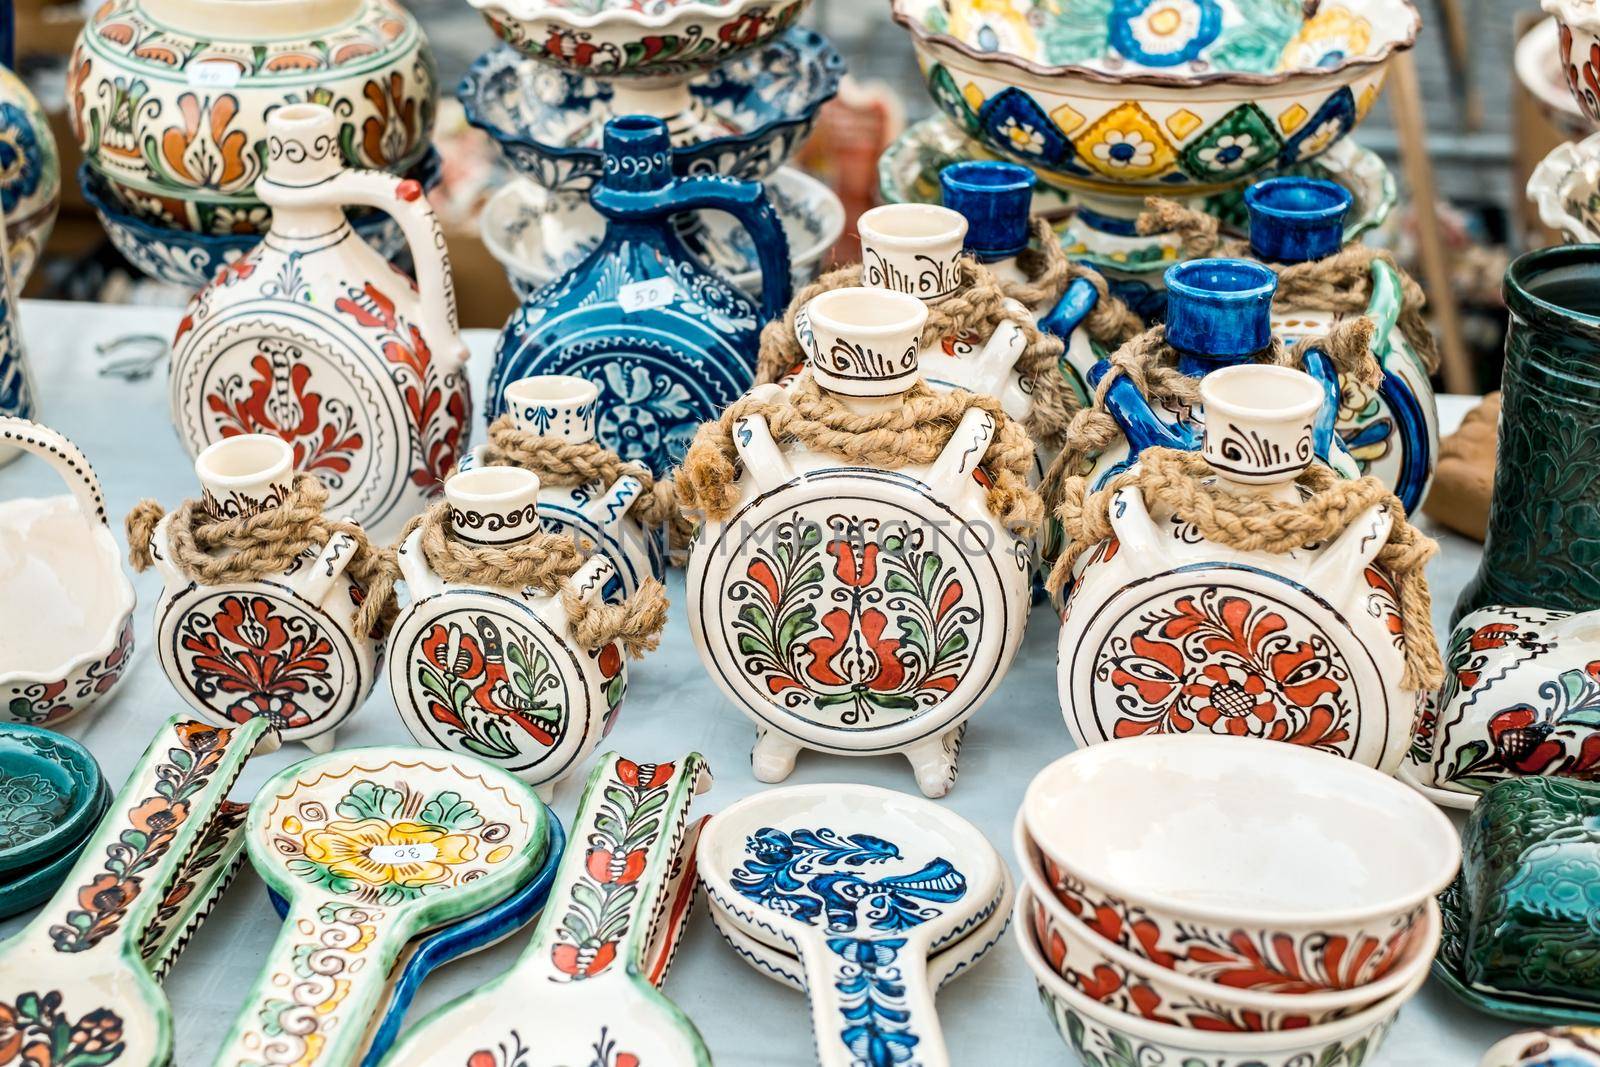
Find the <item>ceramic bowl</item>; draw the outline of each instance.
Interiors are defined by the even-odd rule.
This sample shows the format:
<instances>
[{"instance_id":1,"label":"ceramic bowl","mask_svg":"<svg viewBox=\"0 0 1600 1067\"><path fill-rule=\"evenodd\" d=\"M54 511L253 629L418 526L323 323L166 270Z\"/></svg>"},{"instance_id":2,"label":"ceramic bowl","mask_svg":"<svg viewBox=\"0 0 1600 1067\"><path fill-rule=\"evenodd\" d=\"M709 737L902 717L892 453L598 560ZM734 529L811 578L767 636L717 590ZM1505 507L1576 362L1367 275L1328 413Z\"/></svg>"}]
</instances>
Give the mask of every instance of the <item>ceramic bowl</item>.
<instances>
[{"instance_id":1,"label":"ceramic bowl","mask_svg":"<svg viewBox=\"0 0 1600 1067\"><path fill-rule=\"evenodd\" d=\"M1568 90L1584 115L1593 123L1600 123L1600 3L1595 0L1541 0L1541 8L1554 18L1558 27L1559 70L1564 73Z\"/></svg>"},{"instance_id":2,"label":"ceramic bowl","mask_svg":"<svg viewBox=\"0 0 1600 1067\"><path fill-rule=\"evenodd\" d=\"M1478 1067L1600 1067L1600 1028L1574 1026L1517 1033L1498 1042L1488 1050Z\"/></svg>"},{"instance_id":3,"label":"ceramic bowl","mask_svg":"<svg viewBox=\"0 0 1600 1067\"><path fill-rule=\"evenodd\" d=\"M1518 40L1514 50L1513 65L1517 79L1528 92L1541 115L1554 126L1560 134L1570 139L1582 138L1594 131L1594 125L1584 113L1568 87L1566 76L1567 64L1561 59L1561 31L1556 19L1552 17L1536 23Z\"/></svg>"},{"instance_id":4,"label":"ceramic bowl","mask_svg":"<svg viewBox=\"0 0 1600 1067\"><path fill-rule=\"evenodd\" d=\"M99 788L86 808L86 823L80 836L63 843L62 849L28 866L11 871L0 878L0 920L28 910L50 899L60 887L75 866L87 841L104 817L110 805L112 794L108 784L102 779Z\"/></svg>"},{"instance_id":5,"label":"ceramic bowl","mask_svg":"<svg viewBox=\"0 0 1600 1067\"><path fill-rule=\"evenodd\" d=\"M810 133L821 105L835 95L845 67L841 56L820 34L797 26L755 51L690 81L688 91L718 131L706 137L703 123L688 135L674 135L673 166L678 175L725 174L744 179L762 179L782 166ZM489 50L473 64L457 90L469 122L493 136L510 165L547 189L584 193L599 179L602 168L601 143L604 125L618 110L613 85L540 66L505 48Z\"/></svg>"},{"instance_id":6,"label":"ceramic bowl","mask_svg":"<svg viewBox=\"0 0 1600 1067\"><path fill-rule=\"evenodd\" d=\"M1027 0L1001 8L971 0L893 0L893 16L912 36L920 66L939 109L992 152L1034 167L1040 178L1066 188L1117 196L1208 193L1246 183L1270 169L1315 158L1341 139L1365 116L1379 93L1389 57L1413 43L1421 21L1408 0L1348 0L1322 4L1309 19L1298 0L1138 0L1094 7Z\"/></svg>"},{"instance_id":7,"label":"ceramic bowl","mask_svg":"<svg viewBox=\"0 0 1600 1067\"><path fill-rule=\"evenodd\" d=\"M1172 970L1121 947L1117 942L1122 933L1120 916L1109 912L1072 913L1069 906L1053 895L1054 887L1042 871L1019 818L1014 841L1022 871L1023 890L1033 906L1024 913L1053 970L1087 996L1150 1020L1194 1028L1245 1032L1301 1028L1346 1017L1397 992L1430 966L1441 935L1437 906L1429 902L1419 935L1410 939L1401 961L1380 978L1368 984L1331 988L1327 968L1310 973L1302 969L1303 961L1262 954L1251 969L1236 968L1209 980Z\"/></svg>"},{"instance_id":8,"label":"ceramic bowl","mask_svg":"<svg viewBox=\"0 0 1600 1067\"><path fill-rule=\"evenodd\" d=\"M1270 1032L1238 1033L1171 1026L1147 1020L1102 1004L1080 992L1054 972L1034 938L1025 914L1026 896L1018 894L1018 916L1013 923L1013 933L1058 1033L1084 1064L1203 1064L1207 1067L1304 1067L1315 1064L1363 1064L1376 1061L1378 1049L1402 1006L1413 997L1428 975L1424 967L1410 981L1395 994L1347 1018L1304 1028Z\"/></svg>"},{"instance_id":9,"label":"ceramic bowl","mask_svg":"<svg viewBox=\"0 0 1600 1067\"><path fill-rule=\"evenodd\" d=\"M16 724L0 724L0 881L21 870L55 856L81 842L96 823L106 787L98 762L81 744L67 736L38 727Z\"/></svg>"},{"instance_id":10,"label":"ceramic bowl","mask_svg":"<svg viewBox=\"0 0 1600 1067\"><path fill-rule=\"evenodd\" d=\"M581 262L598 244L606 223L583 195L553 193L525 179L517 179L501 187L486 204L479 223L484 244L505 269L518 298L526 300L533 292ZM828 186L796 169L784 167L765 180L769 198L778 213L789 241L793 284L796 290L816 278L822 258L843 233L845 214L841 200ZM725 213L708 212L698 217L704 221L683 236L693 252L729 277L751 297L760 298L761 279L756 251L748 232Z\"/></svg>"},{"instance_id":11,"label":"ceramic bowl","mask_svg":"<svg viewBox=\"0 0 1600 1067\"><path fill-rule=\"evenodd\" d=\"M1534 203L1544 225L1561 232L1569 243L1600 243L1600 132L1577 142L1566 142L1553 150L1535 167L1526 185L1527 198Z\"/></svg>"},{"instance_id":12,"label":"ceramic bowl","mask_svg":"<svg viewBox=\"0 0 1600 1067\"><path fill-rule=\"evenodd\" d=\"M1435 807L1392 777L1324 753L1261 739L1219 736L1145 735L1080 749L1046 767L1031 783L1022 806L1028 836L1050 863L1052 889L1072 913L1118 917L1121 947L1187 975L1242 988L1269 988L1275 977L1254 974L1261 958L1294 959L1312 988L1340 989L1375 981L1406 960L1411 939L1424 935L1427 901L1448 883L1460 864L1460 846L1452 823ZM1082 811L1097 811L1094 821L1080 818Z\"/></svg>"},{"instance_id":13,"label":"ceramic bowl","mask_svg":"<svg viewBox=\"0 0 1600 1067\"><path fill-rule=\"evenodd\" d=\"M197 290L211 281L222 267L237 260L261 240L258 233L208 234L162 226L124 211L110 195L102 178L85 163L77 172L81 188L116 250L132 265L151 279ZM350 213L352 228L385 256L392 259L405 250L405 241L397 223L386 213L364 210ZM423 161L410 175L431 191L442 178L442 161L437 151L430 147Z\"/></svg>"}]
</instances>

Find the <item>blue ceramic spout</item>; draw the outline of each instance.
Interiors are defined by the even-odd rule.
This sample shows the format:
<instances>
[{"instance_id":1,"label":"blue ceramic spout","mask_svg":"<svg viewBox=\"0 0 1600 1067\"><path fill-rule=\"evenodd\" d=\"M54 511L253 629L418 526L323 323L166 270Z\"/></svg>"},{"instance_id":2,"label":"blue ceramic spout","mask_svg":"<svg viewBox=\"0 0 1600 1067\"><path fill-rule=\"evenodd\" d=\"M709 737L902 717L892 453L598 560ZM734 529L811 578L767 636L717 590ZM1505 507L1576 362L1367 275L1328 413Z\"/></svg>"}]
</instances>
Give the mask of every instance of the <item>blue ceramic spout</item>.
<instances>
[{"instance_id":1,"label":"blue ceramic spout","mask_svg":"<svg viewBox=\"0 0 1600 1067\"><path fill-rule=\"evenodd\" d=\"M1210 258L1187 261L1167 269L1164 277L1167 290L1166 340L1179 354L1179 370L1196 377L1219 367L1247 362L1271 344L1271 306L1278 282L1275 274L1263 265L1242 259Z\"/></svg>"},{"instance_id":2,"label":"blue ceramic spout","mask_svg":"<svg viewBox=\"0 0 1600 1067\"><path fill-rule=\"evenodd\" d=\"M1258 182L1245 189L1244 198L1249 217L1249 234L1252 253L1264 261L1287 264L1318 260L1338 252L1343 245L1345 219L1353 203L1351 192L1331 181L1301 177L1279 177Z\"/></svg>"},{"instance_id":3,"label":"blue ceramic spout","mask_svg":"<svg viewBox=\"0 0 1600 1067\"><path fill-rule=\"evenodd\" d=\"M948 165L940 171L940 181L944 206L960 213L968 220L965 248L980 262L989 263L1014 257L1026 248L1030 240L1032 194L1036 178L1026 166L996 161L968 161Z\"/></svg>"}]
</instances>

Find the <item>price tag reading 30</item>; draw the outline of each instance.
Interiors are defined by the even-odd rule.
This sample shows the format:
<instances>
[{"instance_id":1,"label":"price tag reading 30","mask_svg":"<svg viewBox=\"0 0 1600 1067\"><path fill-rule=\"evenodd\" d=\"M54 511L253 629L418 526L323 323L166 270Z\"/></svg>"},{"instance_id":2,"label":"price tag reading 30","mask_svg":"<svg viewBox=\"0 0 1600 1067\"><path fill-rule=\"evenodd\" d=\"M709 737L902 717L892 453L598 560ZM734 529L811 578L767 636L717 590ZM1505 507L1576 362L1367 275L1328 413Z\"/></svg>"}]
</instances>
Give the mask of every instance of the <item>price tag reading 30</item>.
<instances>
[{"instance_id":1,"label":"price tag reading 30","mask_svg":"<svg viewBox=\"0 0 1600 1067\"><path fill-rule=\"evenodd\" d=\"M623 311L629 313L648 310L665 306L673 302L678 296L679 289L671 278L659 278L629 283L620 287L618 294L618 302Z\"/></svg>"}]
</instances>

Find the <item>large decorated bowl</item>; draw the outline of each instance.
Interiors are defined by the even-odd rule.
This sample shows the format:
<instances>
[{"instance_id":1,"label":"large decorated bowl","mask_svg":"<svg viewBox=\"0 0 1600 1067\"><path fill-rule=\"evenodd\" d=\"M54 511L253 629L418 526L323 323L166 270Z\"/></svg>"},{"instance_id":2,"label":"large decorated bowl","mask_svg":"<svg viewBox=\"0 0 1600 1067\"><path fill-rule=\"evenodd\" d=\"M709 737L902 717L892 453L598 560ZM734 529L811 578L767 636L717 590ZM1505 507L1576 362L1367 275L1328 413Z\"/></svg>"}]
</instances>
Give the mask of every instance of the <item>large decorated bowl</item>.
<instances>
[{"instance_id":1,"label":"large decorated bowl","mask_svg":"<svg viewBox=\"0 0 1600 1067\"><path fill-rule=\"evenodd\" d=\"M69 117L86 159L123 210L162 226L212 234L264 233L269 212L253 193L267 153L266 116L288 103L324 103L340 116L339 144L349 166L404 173L419 163L429 148L438 92L434 59L417 21L395 0L251 0L106 0L86 23L71 57L67 88Z\"/></svg>"},{"instance_id":2,"label":"large decorated bowl","mask_svg":"<svg viewBox=\"0 0 1600 1067\"><path fill-rule=\"evenodd\" d=\"M1583 112L1575 95L1569 88L1566 63L1561 57L1563 35L1558 21L1552 17L1538 22L1525 32L1514 47L1513 64L1516 77L1530 96L1537 110L1563 136L1575 139L1583 137L1594 130L1594 125Z\"/></svg>"},{"instance_id":3,"label":"large decorated bowl","mask_svg":"<svg viewBox=\"0 0 1600 1067\"><path fill-rule=\"evenodd\" d=\"M1541 8L1556 19L1559 29L1559 47L1560 69L1564 74L1569 91L1590 123L1600 123L1600 0L1542 0Z\"/></svg>"},{"instance_id":4,"label":"large decorated bowl","mask_svg":"<svg viewBox=\"0 0 1600 1067\"><path fill-rule=\"evenodd\" d=\"M1237 187L1273 169L1314 159L1338 142L1366 115L1377 98L1390 56L1412 44L1421 23L1409 0L1325 0L1308 18L1298 0L1020 0L1006 5L984 0L893 0L894 18L910 31L924 76L939 108L994 154L1028 164L1046 181L1077 191L1124 199L1151 194L1190 196Z\"/></svg>"},{"instance_id":5,"label":"large decorated bowl","mask_svg":"<svg viewBox=\"0 0 1600 1067\"><path fill-rule=\"evenodd\" d=\"M4 215L12 284L19 291L25 284L52 229L58 208L61 183L58 149L46 117L34 95L20 79L8 69L0 65L0 209Z\"/></svg>"},{"instance_id":6,"label":"large decorated bowl","mask_svg":"<svg viewBox=\"0 0 1600 1067\"><path fill-rule=\"evenodd\" d=\"M681 176L719 173L752 180L763 179L784 164L809 135L821 105L834 96L844 72L844 60L826 39L810 29L794 28L756 51L691 80L687 89L701 108L702 120L672 131L674 171ZM605 123L630 105L614 84L542 67L508 49L494 49L477 59L457 90L469 121L495 139L508 163L544 188L583 193L593 186L602 172L601 144Z\"/></svg>"}]
</instances>

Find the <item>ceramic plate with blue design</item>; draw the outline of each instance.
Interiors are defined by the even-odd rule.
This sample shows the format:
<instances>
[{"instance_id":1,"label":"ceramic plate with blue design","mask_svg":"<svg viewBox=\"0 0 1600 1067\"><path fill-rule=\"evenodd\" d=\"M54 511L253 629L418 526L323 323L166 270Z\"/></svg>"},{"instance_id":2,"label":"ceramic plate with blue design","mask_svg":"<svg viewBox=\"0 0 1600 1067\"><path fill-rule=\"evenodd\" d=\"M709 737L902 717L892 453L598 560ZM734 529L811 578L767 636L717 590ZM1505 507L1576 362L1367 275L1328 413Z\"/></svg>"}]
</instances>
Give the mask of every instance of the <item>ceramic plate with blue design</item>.
<instances>
[{"instance_id":1,"label":"ceramic plate with blue design","mask_svg":"<svg viewBox=\"0 0 1600 1067\"><path fill-rule=\"evenodd\" d=\"M0 877L10 884L12 876L68 851L73 853L95 824L104 807L106 787L97 761L83 746L71 738L44 728L19 724L0 725Z\"/></svg>"}]
</instances>

